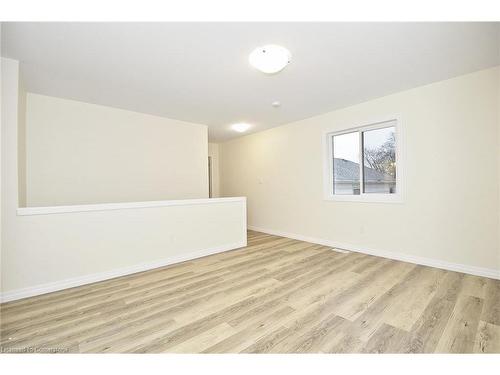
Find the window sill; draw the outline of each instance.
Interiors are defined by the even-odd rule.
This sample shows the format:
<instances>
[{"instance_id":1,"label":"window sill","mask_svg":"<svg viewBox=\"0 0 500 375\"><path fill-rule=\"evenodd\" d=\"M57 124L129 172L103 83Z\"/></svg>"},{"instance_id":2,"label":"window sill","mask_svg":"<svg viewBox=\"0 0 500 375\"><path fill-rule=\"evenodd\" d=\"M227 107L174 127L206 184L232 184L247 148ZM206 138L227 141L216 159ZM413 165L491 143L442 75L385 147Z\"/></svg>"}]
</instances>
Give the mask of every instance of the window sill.
<instances>
[{"instance_id":1,"label":"window sill","mask_svg":"<svg viewBox=\"0 0 500 375\"><path fill-rule=\"evenodd\" d=\"M333 195L327 196L323 199L329 201L349 202L372 203L395 203L399 204L404 203L404 201L401 196L402 195L397 194L391 195L369 194L371 195Z\"/></svg>"}]
</instances>

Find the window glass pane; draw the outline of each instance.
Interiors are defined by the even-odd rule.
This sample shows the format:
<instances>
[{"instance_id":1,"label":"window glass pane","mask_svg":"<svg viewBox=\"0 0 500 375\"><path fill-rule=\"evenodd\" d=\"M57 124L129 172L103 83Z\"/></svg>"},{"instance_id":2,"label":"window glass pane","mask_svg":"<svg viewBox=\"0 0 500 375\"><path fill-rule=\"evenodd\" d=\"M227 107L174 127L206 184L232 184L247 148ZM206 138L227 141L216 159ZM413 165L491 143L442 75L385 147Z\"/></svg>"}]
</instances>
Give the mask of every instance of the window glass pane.
<instances>
[{"instance_id":1,"label":"window glass pane","mask_svg":"<svg viewBox=\"0 0 500 375\"><path fill-rule=\"evenodd\" d=\"M359 139L359 132L354 132L340 135L333 136L333 154L334 162L333 164L334 194L341 195L360 195L360 168L359 164L360 160Z\"/></svg>"},{"instance_id":2,"label":"window glass pane","mask_svg":"<svg viewBox=\"0 0 500 375\"><path fill-rule=\"evenodd\" d=\"M363 189L364 193L392 194L396 193L396 141L395 134L396 128L393 126L384 128L366 131L363 132L363 151L364 167L363 172L364 176L363 183Z\"/></svg>"}]
</instances>

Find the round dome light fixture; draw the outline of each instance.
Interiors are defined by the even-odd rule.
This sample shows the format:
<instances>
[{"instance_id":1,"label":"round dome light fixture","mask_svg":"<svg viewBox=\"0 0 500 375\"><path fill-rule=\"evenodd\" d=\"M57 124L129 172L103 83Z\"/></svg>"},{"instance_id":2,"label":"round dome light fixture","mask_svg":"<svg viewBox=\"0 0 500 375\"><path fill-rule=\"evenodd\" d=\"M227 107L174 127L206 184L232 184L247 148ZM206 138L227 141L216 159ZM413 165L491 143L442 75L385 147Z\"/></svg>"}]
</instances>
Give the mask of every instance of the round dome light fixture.
<instances>
[{"instance_id":1,"label":"round dome light fixture","mask_svg":"<svg viewBox=\"0 0 500 375\"><path fill-rule=\"evenodd\" d=\"M264 73L268 74L272 74L277 73L282 70L290 63L291 59L291 53L284 47L277 45L271 44L259 47L252 51L249 56L249 63L254 67Z\"/></svg>"},{"instance_id":2,"label":"round dome light fixture","mask_svg":"<svg viewBox=\"0 0 500 375\"><path fill-rule=\"evenodd\" d=\"M251 126L250 124L244 123L238 123L231 125L231 129L237 132L243 133L244 132L248 130Z\"/></svg>"}]
</instances>

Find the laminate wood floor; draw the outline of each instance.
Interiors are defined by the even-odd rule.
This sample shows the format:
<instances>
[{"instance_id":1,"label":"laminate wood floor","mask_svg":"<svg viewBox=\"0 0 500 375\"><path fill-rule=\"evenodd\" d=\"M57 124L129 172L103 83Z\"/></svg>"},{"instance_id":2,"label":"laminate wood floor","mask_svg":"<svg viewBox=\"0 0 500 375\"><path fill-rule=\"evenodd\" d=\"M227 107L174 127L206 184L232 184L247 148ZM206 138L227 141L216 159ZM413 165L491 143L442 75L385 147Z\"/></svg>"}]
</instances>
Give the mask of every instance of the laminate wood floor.
<instances>
[{"instance_id":1,"label":"laminate wood floor","mask_svg":"<svg viewBox=\"0 0 500 375\"><path fill-rule=\"evenodd\" d=\"M1 305L1 331L0 344L2 352L34 352L221 353L439 353L500 352L500 281L354 253L340 253L323 246L250 231L247 247L133 275L12 302Z\"/></svg>"}]
</instances>

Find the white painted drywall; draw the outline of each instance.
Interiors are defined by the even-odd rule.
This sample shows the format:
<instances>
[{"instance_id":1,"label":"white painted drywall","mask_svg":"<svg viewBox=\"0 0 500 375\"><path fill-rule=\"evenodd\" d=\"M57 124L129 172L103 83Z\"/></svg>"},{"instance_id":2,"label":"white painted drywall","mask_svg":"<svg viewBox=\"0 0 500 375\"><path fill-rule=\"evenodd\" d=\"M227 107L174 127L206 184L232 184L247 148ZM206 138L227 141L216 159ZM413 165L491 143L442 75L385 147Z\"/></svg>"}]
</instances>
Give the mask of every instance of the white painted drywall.
<instances>
[{"instance_id":1,"label":"white painted drywall","mask_svg":"<svg viewBox=\"0 0 500 375\"><path fill-rule=\"evenodd\" d=\"M26 185L27 206L44 206L117 202L201 198L208 198L207 137L207 126L194 124L113 108L75 101L28 93L26 105Z\"/></svg>"},{"instance_id":2,"label":"white painted drywall","mask_svg":"<svg viewBox=\"0 0 500 375\"><path fill-rule=\"evenodd\" d=\"M19 84L19 63L10 59L2 59L2 213L2 241L1 264L2 296L7 299L13 299L119 275L192 257L246 245L246 200L203 200L195 204L154 207L141 207L127 209L19 216L15 213L18 208L18 130L20 97ZM203 160L206 167L206 143Z\"/></svg>"},{"instance_id":3,"label":"white painted drywall","mask_svg":"<svg viewBox=\"0 0 500 375\"><path fill-rule=\"evenodd\" d=\"M497 154L498 164L498 180L497 178L498 186L498 236L499 250L498 248L499 254L500 252L500 72L498 75L497 100L498 98L498 111L497 122L498 126L497 130L498 134ZM500 254L499 255L500 258Z\"/></svg>"},{"instance_id":4,"label":"white painted drywall","mask_svg":"<svg viewBox=\"0 0 500 375\"><path fill-rule=\"evenodd\" d=\"M211 158L212 163L212 197L220 197L220 178L219 169L220 169L219 165L220 161L219 152L219 144L215 143L208 143L208 154Z\"/></svg>"},{"instance_id":5,"label":"white painted drywall","mask_svg":"<svg viewBox=\"0 0 500 375\"><path fill-rule=\"evenodd\" d=\"M2 221L3 211L2 207L3 205L2 201L3 191L3 133L3 128L1 125L4 121L4 117L1 103L3 103L3 61L0 56L0 272L2 268ZM2 25L0 22L0 42L2 35ZM0 274L0 292L2 289L2 279Z\"/></svg>"},{"instance_id":6,"label":"white painted drywall","mask_svg":"<svg viewBox=\"0 0 500 375\"><path fill-rule=\"evenodd\" d=\"M19 206L23 207L27 205L27 178L26 141L26 106L27 92L26 94L24 83L21 76L19 76L19 86L18 118L18 190L19 198L18 196Z\"/></svg>"},{"instance_id":7,"label":"white painted drywall","mask_svg":"<svg viewBox=\"0 0 500 375\"><path fill-rule=\"evenodd\" d=\"M108 210L20 216L13 218L7 215L7 228L2 262L3 300L38 294L32 290L46 292L161 266L210 254L246 246L246 224L245 199L235 201L202 199L202 202L183 205Z\"/></svg>"},{"instance_id":8,"label":"white painted drywall","mask_svg":"<svg viewBox=\"0 0 500 375\"><path fill-rule=\"evenodd\" d=\"M345 244L356 249L371 249L459 264L496 270L500 270L499 227L499 153L500 147L499 128L499 66L388 96L230 141L220 144L222 196L247 196L250 226ZM404 127L405 180L406 190L403 204L394 204L327 201L323 200L323 135L325 131L346 129L392 115L400 116Z\"/></svg>"}]
</instances>

